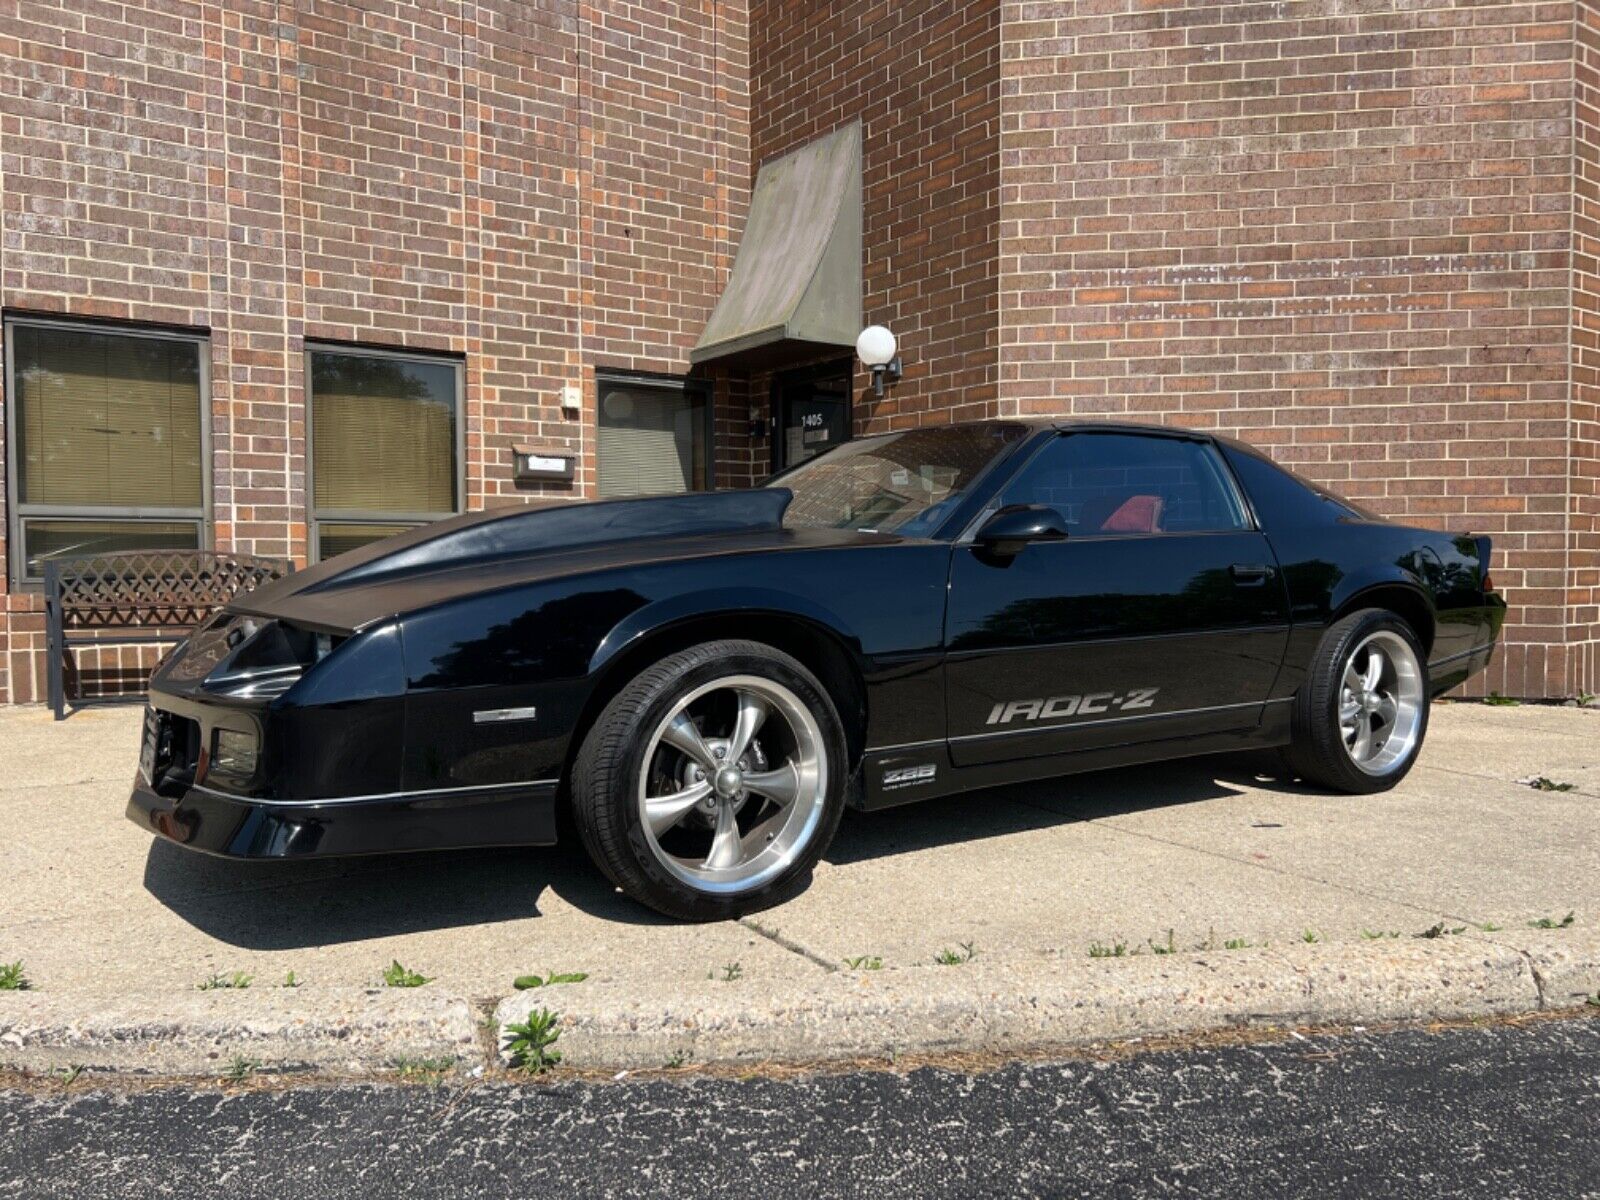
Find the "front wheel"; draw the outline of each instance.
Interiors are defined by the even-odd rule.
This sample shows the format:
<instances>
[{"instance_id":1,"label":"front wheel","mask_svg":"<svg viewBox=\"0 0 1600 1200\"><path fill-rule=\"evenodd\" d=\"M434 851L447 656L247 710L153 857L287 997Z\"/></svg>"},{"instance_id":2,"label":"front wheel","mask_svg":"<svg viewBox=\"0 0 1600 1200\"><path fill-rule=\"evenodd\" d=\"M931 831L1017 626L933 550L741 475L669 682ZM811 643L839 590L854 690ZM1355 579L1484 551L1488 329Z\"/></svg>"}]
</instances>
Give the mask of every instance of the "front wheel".
<instances>
[{"instance_id":1,"label":"front wheel","mask_svg":"<svg viewBox=\"0 0 1600 1200\"><path fill-rule=\"evenodd\" d=\"M1425 656L1409 624L1387 610L1364 609L1343 618L1328 629L1319 646L1309 676L1295 699L1293 742L1286 754L1293 769L1307 780L1345 792L1368 793L1391 789L1411 770L1422 745L1429 718L1430 695Z\"/></svg>"},{"instance_id":2,"label":"front wheel","mask_svg":"<svg viewBox=\"0 0 1600 1200\"><path fill-rule=\"evenodd\" d=\"M833 703L813 675L789 655L760 643L730 640L699 645L669 656L637 676L605 709L582 744L573 775L573 812L583 842L598 866L631 897L670 916L702 921L730 917L778 903L798 890L829 843L842 813L847 767L844 733Z\"/></svg>"}]
</instances>

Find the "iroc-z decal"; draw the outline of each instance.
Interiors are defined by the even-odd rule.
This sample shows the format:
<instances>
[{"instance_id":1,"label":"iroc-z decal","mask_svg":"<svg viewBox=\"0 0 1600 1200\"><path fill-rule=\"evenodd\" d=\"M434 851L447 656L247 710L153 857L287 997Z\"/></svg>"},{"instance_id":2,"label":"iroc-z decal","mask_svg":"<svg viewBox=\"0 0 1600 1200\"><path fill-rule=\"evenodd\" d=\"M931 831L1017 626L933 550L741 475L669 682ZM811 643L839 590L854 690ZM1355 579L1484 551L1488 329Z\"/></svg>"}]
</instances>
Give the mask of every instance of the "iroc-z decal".
<instances>
[{"instance_id":1,"label":"iroc-z decal","mask_svg":"<svg viewBox=\"0 0 1600 1200\"><path fill-rule=\"evenodd\" d=\"M991 726L1007 724L1015 720L1032 721L1147 709L1152 708L1160 688L1134 688L1123 694L1110 692L1059 696L1042 699L1017 700L997 703L990 712L986 724Z\"/></svg>"}]
</instances>

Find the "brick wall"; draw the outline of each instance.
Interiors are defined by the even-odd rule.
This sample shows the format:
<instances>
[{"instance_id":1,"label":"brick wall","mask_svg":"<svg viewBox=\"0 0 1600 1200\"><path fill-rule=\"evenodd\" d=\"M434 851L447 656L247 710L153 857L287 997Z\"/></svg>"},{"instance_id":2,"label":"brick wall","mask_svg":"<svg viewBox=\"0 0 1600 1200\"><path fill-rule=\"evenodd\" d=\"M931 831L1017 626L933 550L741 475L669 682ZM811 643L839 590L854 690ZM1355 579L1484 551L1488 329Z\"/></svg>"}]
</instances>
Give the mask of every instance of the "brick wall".
<instances>
[{"instance_id":1,"label":"brick wall","mask_svg":"<svg viewBox=\"0 0 1600 1200\"><path fill-rule=\"evenodd\" d=\"M1576 349L1571 340L1573 13L1570 3L1463 4L1440 0L1348 4L1322 0L1252 4L1095 0L1085 3L1006 3L1002 47L999 397L1006 411L1129 415L1240 434L1299 470L1389 515L1432 526L1494 534L1497 582L1512 605L1505 649L1481 686L1531 696L1600 690L1594 653L1595 505L1592 309L1580 294ZM1584 150L1587 189L1595 180L1592 144ZM1593 201L1580 200L1580 229Z\"/></svg>"},{"instance_id":2,"label":"brick wall","mask_svg":"<svg viewBox=\"0 0 1600 1200\"><path fill-rule=\"evenodd\" d=\"M864 130L864 314L900 334L908 375L879 403L856 372L860 431L1010 412L1125 414L1237 432L1303 471L1399 518L1494 534L1500 584L1513 604L1508 648L1482 686L1532 696L1600 690L1600 86L1596 3L1287 0L1273 5L1130 0L843 3L724 0L153 0L130 4L0 0L0 303L7 308L209 330L216 540L223 547L304 559L307 548L303 351L307 338L451 352L466 362L469 507L541 495L511 482L512 442L555 443L579 454L578 493L592 489L595 367L680 373L726 277L744 219L753 164L857 118ZM752 483L768 470L767 440L750 436L750 418L765 416L770 375L715 375L719 480ZM0 594L0 699L39 696L42 632L35 594ZM563 418L558 392L582 387L585 417Z\"/></svg>"},{"instance_id":3,"label":"brick wall","mask_svg":"<svg viewBox=\"0 0 1600 1200\"><path fill-rule=\"evenodd\" d=\"M1568 625L1569 653L1587 660L1577 674L1578 686L1600 693L1596 680L1600 673L1600 4L1585 0L1578 7L1575 46L1575 61L1573 337L1570 447L1572 504L1570 515L1568 570Z\"/></svg>"},{"instance_id":4,"label":"brick wall","mask_svg":"<svg viewBox=\"0 0 1600 1200\"><path fill-rule=\"evenodd\" d=\"M125 4L0 0L0 302L7 311L92 316L209 330L216 544L304 561L307 548L303 350L307 338L456 353L466 360L468 507L540 495L511 481L511 443L561 444L580 454L580 493L593 481L593 371L597 365L680 374L726 275L748 200L748 26L744 0L359 0L154 0ZM0 699L35 700L42 687L42 626L36 594L0 595ZM559 389L572 382L585 389L584 419L561 416Z\"/></svg>"},{"instance_id":5,"label":"brick wall","mask_svg":"<svg viewBox=\"0 0 1600 1200\"><path fill-rule=\"evenodd\" d=\"M876 401L859 366L856 375L858 432L992 416L997 412L996 361L999 12L997 0L884 3L827 3L822 0L755 0L752 4L752 154L758 163L859 118L863 126L863 313L866 323L886 324L897 333L906 364L906 376L883 401ZM750 383L761 416L769 393L766 376ZM765 446L755 457L766 466Z\"/></svg>"}]
</instances>

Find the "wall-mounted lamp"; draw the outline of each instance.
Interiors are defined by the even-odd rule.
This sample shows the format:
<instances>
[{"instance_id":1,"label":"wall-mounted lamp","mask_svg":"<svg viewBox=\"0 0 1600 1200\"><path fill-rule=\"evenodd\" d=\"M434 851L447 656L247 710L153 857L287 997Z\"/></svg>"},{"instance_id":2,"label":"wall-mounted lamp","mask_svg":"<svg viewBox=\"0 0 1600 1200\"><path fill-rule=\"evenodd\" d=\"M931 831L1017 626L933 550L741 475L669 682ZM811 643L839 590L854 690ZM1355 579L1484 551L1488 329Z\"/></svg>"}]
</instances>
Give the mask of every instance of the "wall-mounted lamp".
<instances>
[{"instance_id":1,"label":"wall-mounted lamp","mask_svg":"<svg viewBox=\"0 0 1600 1200\"><path fill-rule=\"evenodd\" d=\"M873 325L862 330L857 339L856 348L860 362L871 369L875 395L880 398L884 397L886 383L897 382L902 376L902 361L896 354L897 344L894 334L885 326Z\"/></svg>"}]
</instances>

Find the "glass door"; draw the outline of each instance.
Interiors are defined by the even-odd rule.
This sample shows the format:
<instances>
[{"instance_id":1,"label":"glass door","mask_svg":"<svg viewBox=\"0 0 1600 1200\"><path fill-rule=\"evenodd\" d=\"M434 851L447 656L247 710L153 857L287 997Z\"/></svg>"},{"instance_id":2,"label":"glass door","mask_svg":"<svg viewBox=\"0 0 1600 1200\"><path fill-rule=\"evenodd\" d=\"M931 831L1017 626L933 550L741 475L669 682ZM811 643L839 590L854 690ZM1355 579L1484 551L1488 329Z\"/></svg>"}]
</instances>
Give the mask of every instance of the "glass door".
<instances>
[{"instance_id":1,"label":"glass door","mask_svg":"<svg viewBox=\"0 0 1600 1200\"><path fill-rule=\"evenodd\" d=\"M781 373L773 379L774 427L773 470L778 471L806 460L851 438L852 430L852 373L850 360L842 360L819 367Z\"/></svg>"}]
</instances>

